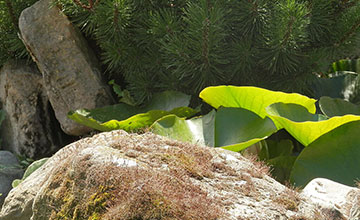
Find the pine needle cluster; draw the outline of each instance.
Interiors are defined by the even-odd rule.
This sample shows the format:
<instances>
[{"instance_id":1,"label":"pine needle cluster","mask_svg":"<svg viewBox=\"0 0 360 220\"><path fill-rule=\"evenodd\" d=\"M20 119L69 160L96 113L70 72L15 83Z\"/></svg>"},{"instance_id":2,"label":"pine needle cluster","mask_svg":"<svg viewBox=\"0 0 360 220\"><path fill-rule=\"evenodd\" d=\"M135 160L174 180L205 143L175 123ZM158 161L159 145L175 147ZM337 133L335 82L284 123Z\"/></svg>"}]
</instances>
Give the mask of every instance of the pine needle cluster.
<instances>
[{"instance_id":1,"label":"pine needle cluster","mask_svg":"<svg viewBox=\"0 0 360 220\"><path fill-rule=\"evenodd\" d=\"M2 0L0 3L0 66L10 58L18 58L16 59L30 58L26 49L19 36L18 19L22 10L34 4L38 0Z\"/></svg>"},{"instance_id":2,"label":"pine needle cluster","mask_svg":"<svg viewBox=\"0 0 360 220\"><path fill-rule=\"evenodd\" d=\"M54 4L63 10L97 48L103 64L109 73L123 76L127 84L127 87L138 103L144 103L154 92L171 89L195 95L207 86L223 84L244 85L254 85L276 90L300 92L311 95L311 84L315 78L328 70L332 62L345 58L355 58L359 56L360 30L360 1L356 0L198 0L150 0L146 1L130 0L56 0Z\"/></svg>"}]
</instances>

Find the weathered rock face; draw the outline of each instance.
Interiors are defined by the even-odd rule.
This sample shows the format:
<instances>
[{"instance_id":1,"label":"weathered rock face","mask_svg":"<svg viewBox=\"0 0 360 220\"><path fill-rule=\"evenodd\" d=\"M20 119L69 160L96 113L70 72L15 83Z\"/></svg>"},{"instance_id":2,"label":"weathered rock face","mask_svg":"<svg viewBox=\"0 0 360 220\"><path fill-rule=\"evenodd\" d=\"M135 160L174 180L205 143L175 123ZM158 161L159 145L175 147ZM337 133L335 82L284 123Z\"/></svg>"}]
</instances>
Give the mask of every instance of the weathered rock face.
<instances>
[{"instance_id":1,"label":"weathered rock face","mask_svg":"<svg viewBox=\"0 0 360 220\"><path fill-rule=\"evenodd\" d=\"M21 168L19 163L17 159L11 152L7 151L0 151L0 201L0 205L1 207L3 203L5 198L9 192L12 188L12 181L16 179L18 179L22 177L24 171Z\"/></svg>"},{"instance_id":2,"label":"weathered rock face","mask_svg":"<svg viewBox=\"0 0 360 220\"><path fill-rule=\"evenodd\" d=\"M0 135L2 138L2 144L3 149L32 158L37 157L42 157L53 153L65 144L63 143L64 135L56 121L52 118L53 114L46 92L43 86L42 76L35 66L28 66L25 62L17 61L13 61L4 65L0 72L0 100L2 104L2 108L5 112L5 120L1 123Z\"/></svg>"},{"instance_id":3,"label":"weathered rock face","mask_svg":"<svg viewBox=\"0 0 360 220\"><path fill-rule=\"evenodd\" d=\"M360 219L360 196L359 189L341 184L327 179L321 178L317 178L309 182L303 190L302 194L309 197L314 203L318 204L321 209L326 210L333 210L332 216L336 216L341 214L339 213L343 213L351 219L353 220Z\"/></svg>"},{"instance_id":4,"label":"weathered rock face","mask_svg":"<svg viewBox=\"0 0 360 220\"><path fill-rule=\"evenodd\" d=\"M64 132L71 135L81 135L90 131L89 127L82 126L67 118L67 114L70 110L74 110L82 108L93 108L111 104L113 100L107 87L102 83L97 60L80 33L57 7L50 7L50 0L41 0L23 11L19 19L19 27L23 41L39 68L43 76L47 92L52 106Z\"/></svg>"},{"instance_id":5,"label":"weathered rock face","mask_svg":"<svg viewBox=\"0 0 360 220\"><path fill-rule=\"evenodd\" d=\"M60 150L43 165L8 194L0 214L0 220L24 219L40 220L45 219L130 219L250 219L254 220L279 219L333 219L318 211L317 205L311 202L309 197L301 196L297 192L287 188L266 175L266 167L246 159L239 154L224 150L197 146L174 141L148 133L143 135L129 134L123 131L114 131L96 135L73 143Z\"/></svg>"}]
</instances>

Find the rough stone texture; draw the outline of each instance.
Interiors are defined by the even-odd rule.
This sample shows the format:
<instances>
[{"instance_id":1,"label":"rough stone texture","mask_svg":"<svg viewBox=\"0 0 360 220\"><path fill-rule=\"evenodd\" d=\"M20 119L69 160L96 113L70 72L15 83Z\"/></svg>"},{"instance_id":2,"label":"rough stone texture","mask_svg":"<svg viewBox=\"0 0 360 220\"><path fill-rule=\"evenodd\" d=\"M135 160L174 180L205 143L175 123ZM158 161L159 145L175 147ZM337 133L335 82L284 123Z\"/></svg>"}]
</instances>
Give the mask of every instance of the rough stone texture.
<instances>
[{"instance_id":1,"label":"rough stone texture","mask_svg":"<svg viewBox=\"0 0 360 220\"><path fill-rule=\"evenodd\" d=\"M7 151L0 151L0 194L2 194L0 197L0 207L3 203L5 198L9 192L12 188L12 182L13 180L22 178L23 172L17 159L11 152Z\"/></svg>"},{"instance_id":2,"label":"rough stone texture","mask_svg":"<svg viewBox=\"0 0 360 220\"><path fill-rule=\"evenodd\" d=\"M43 157L53 153L61 147L65 145L63 141L64 135L55 119L45 90L43 86L42 76L35 66L28 66L25 62L17 61L11 61L4 65L0 72L0 100L2 104L2 108L5 112L5 120L1 123L0 135L2 138L2 148L18 154L33 158L36 157Z\"/></svg>"},{"instance_id":3,"label":"rough stone texture","mask_svg":"<svg viewBox=\"0 0 360 220\"><path fill-rule=\"evenodd\" d=\"M359 220L360 218L360 194L358 189L356 190L352 190L346 195L345 199L346 201L344 209L345 209L347 215L349 220Z\"/></svg>"},{"instance_id":4,"label":"rough stone texture","mask_svg":"<svg viewBox=\"0 0 360 220\"><path fill-rule=\"evenodd\" d=\"M358 213L360 202L356 200L360 193L358 188L347 186L327 179L321 178L317 178L309 182L303 190L302 194L309 197L313 202L317 204L323 209L338 210L338 213L343 213L351 219L360 219L360 213Z\"/></svg>"},{"instance_id":5,"label":"rough stone texture","mask_svg":"<svg viewBox=\"0 0 360 220\"><path fill-rule=\"evenodd\" d=\"M43 165L9 193L0 213L0 220L25 219L39 220L58 219L201 219L249 219L253 220L296 219L316 220L327 219L343 219L318 211L316 204L312 203L311 199L282 185L266 175L266 167L249 160L234 152L182 143L148 133L143 135L129 134L123 131L112 131L98 134L90 138L86 138L69 145L58 152Z\"/></svg>"},{"instance_id":6,"label":"rough stone texture","mask_svg":"<svg viewBox=\"0 0 360 220\"><path fill-rule=\"evenodd\" d=\"M78 124L67 118L67 113L72 110L83 108L91 109L113 103L113 99L105 84L101 80L98 62L96 58L79 31L75 28L64 14L56 7L51 7L48 0L40 0L32 6L24 10L21 14L19 20L19 26L23 42L37 64L43 76L49 99L64 132L70 135L82 135L90 131L90 128Z\"/></svg>"}]
</instances>

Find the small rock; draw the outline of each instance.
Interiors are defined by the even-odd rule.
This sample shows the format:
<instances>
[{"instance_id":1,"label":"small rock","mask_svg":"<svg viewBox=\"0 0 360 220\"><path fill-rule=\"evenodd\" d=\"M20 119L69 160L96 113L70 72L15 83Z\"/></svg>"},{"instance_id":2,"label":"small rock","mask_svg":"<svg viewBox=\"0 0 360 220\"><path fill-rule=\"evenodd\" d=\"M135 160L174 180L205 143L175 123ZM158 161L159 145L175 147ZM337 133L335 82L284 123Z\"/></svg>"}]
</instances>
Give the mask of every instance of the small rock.
<instances>
[{"instance_id":1,"label":"small rock","mask_svg":"<svg viewBox=\"0 0 360 220\"><path fill-rule=\"evenodd\" d=\"M45 156L53 154L58 149L66 144L65 139L65 135L62 131L55 118L52 110L45 90L43 86L43 80L41 74L37 69L35 65L29 65L24 61L10 61L4 65L0 71L0 100L5 114L5 118L1 125L0 129L1 143L2 149L8 150L14 153L31 158L41 158Z\"/></svg>"},{"instance_id":2,"label":"small rock","mask_svg":"<svg viewBox=\"0 0 360 220\"><path fill-rule=\"evenodd\" d=\"M0 164L4 166L15 166L19 165L18 159L10 152L8 151L0 151Z\"/></svg>"},{"instance_id":3,"label":"small rock","mask_svg":"<svg viewBox=\"0 0 360 220\"><path fill-rule=\"evenodd\" d=\"M334 210L331 212L335 213L338 212L337 216L344 216L345 219L348 219L349 211L355 205L359 205L351 202L348 196L351 193L360 195L360 190L356 188L341 184L328 179L322 178L316 178L309 182L303 190L302 194L307 196L315 203L319 205L319 209L328 210Z\"/></svg>"}]
</instances>

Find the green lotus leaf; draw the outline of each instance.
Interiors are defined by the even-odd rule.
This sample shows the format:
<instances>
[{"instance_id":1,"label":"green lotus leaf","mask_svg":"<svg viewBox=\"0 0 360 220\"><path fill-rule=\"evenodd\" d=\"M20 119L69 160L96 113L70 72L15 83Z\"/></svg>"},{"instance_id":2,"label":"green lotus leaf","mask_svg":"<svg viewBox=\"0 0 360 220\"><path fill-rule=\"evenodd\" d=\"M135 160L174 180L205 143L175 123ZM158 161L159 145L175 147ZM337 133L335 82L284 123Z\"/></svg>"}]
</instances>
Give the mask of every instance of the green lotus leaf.
<instances>
[{"instance_id":1,"label":"green lotus leaf","mask_svg":"<svg viewBox=\"0 0 360 220\"><path fill-rule=\"evenodd\" d=\"M22 179L16 179L12 182L12 186L13 188L17 186L24 180L29 176L35 171L43 165L49 158L44 158L37 160L30 164L27 168L23 175Z\"/></svg>"},{"instance_id":2,"label":"green lotus leaf","mask_svg":"<svg viewBox=\"0 0 360 220\"><path fill-rule=\"evenodd\" d=\"M215 120L215 147L221 147L228 150L235 151L240 151L260 141L265 139L272 134L278 130L272 121L272 120L266 117L264 119L259 116L251 111L241 108L220 108L217 112Z\"/></svg>"},{"instance_id":3,"label":"green lotus leaf","mask_svg":"<svg viewBox=\"0 0 360 220\"><path fill-rule=\"evenodd\" d=\"M276 157L283 156L290 156L292 153L294 148L292 140L284 139L277 141L273 140L269 140L267 139L263 145L262 143L262 147L258 155L260 160L268 160L272 159Z\"/></svg>"},{"instance_id":4,"label":"green lotus leaf","mask_svg":"<svg viewBox=\"0 0 360 220\"><path fill-rule=\"evenodd\" d=\"M243 86L239 87L233 86L216 86L212 87L208 87L202 90L199 96L206 102L212 106L217 109L221 106L226 107L240 107L251 111L257 114L263 119L267 114L265 108L270 105L274 103L280 102L287 103L293 103L301 105L305 107L310 113L315 113L316 109L315 104L316 100L307 97L299 94L294 93L290 93L278 92L260 88L248 86Z\"/></svg>"},{"instance_id":5,"label":"green lotus leaf","mask_svg":"<svg viewBox=\"0 0 360 220\"><path fill-rule=\"evenodd\" d=\"M334 129L344 124L348 123L352 121L360 120L360 116L348 115L343 116L339 117L333 117L328 120L326 116L319 114L313 114L309 113L307 109L302 106L294 104L274 103L266 108L270 118L275 121L283 127L295 138L306 147L312 142L321 136Z\"/></svg>"},{"instance_id":6,"label":"green lotus leaf","mask_svg":"<svg viewBox=\"0 0 360 220\"><path fill-rule=\"evenodd\" d=\"M302 151L295 162L291 173L290 180L298 186L305 186L308 182L317 177L327 178L337 182L349 185L355 185L355 181L360 178L360 170L358 169L360 166L360 137L359 133L360 129L360 121L354 121L342 125L321 136Z\"/></svg>"},{"instance_id":7,"label":"green lotus leaf","mask_svg":"<svg viewBox=\"0 0 360 220\"><path fill-rule=\"evenodd\" d=\"M359 96L359 87L360 77L357 73L345 71L340 71L329 75L329 78L316 78L313 84L312 89L314 92L314 97L318 99L323 96L327 96L331 97L336 98L346 99L354 103L358 102L360 97Z\"/></svg>"},{"instance_id":8,"label":"green lotus leaf","mask_svg":"<svg viewBox=\"0 0 360 220\"><path fill-rule=\"evenodd\" d=\"M131 131L146 127L150 125L158 119L166 115L170 114L169 112L160 110L152 110L146 113L137 114L133 116L121 121L115 120L111 120L101 124L101 126L107 127L111 130L117 130L122 129L126 131Z\"/></svg>"},{"instance_id":9,"label":"green lotus leaf","mask_svg":"<svg viewBox=\"0 0 360 220\"><path fill-rule=\"evenodd\" d=\"M277 130L272 121L268 118L263 119L254 113L248 110L240 108L220 108L217 112L213 111L205 116L187 120L172 116L165 116L154 123L151 127L153 132L165 136L179 140L202 144L209 146L221 147L228 150L237 151L243 150L249 146L266 138Z\"/></svg>"},{"instance_id":10,"label":"green lotus leaf","mask_svg":"<svg viewBox=\"0 0 360 220\"><path fill-rule=\"evenodd\" d=\"M292 168L297 157L295 156L287 155L289 156L279 156L266 161L271 167L272 168L271 171L272 176L278 181L282 183L284 183L289 180L289 178L291 174Z\"/></svg>"},{"instance_id":11,"label":"green lotus leaf","mask_svg":"<svg viewBox=\"0 0 360 220\"><path fill-rule=\"evenodd\" d=\"M101 131L111 131L112 129L102 125L101 121L99 120L94 119L90 114L92 113L91 110L85 109L81 109L74 111L70 111L67 115L67 117L78 123L91 128ZM96 118L96 114L91 114L94 115L95 115L95 119Z\"/></svg>"},{"instance_id":12,"label":"green lotus leaf","mask_svg":"<svg viewBox=\"0 0 360 220\"><path fill-rule=\"evenodd\" d=\"M136 114L143 113L147 112L139 108L122 103L119 104L111 105L93 109L89 110L90 109L79 109L75 111L72 111L68 113L68 117L86 126L88 126L88 125L81 122L82 118L80 116L85 117L90 119L94 119L94 121L101 123L111 120L124 120ZM80 117L77 121L77 118L72 118L76 116Z\"/></svg>"},{"instance_id":13,"label":"green lotus leaf","mask_svg":"<svg viewBox=\"0 0 360 220\"><path fill-rule=\"evenodd\" d=\"M190 102L191 96L180 92L172 91L165 91L163 92L154 94L151 100L151 102L146 105L143 110L144 112L152 110L159 110L170 111L176 108L181 107L188 106Z\"/></svg>"},{"instance_id":14,"label":"green lotus leaf","mask_svg":"<svg viewBox=\"0 0 360 220\"><path fill-rule=\"evenodd\" d=\"M102 131L109 131L118 129L122 129L127 131L131 131L150 126L152 124L158 119L166 115L174 114L180 117L191 117L199 111L188 107L183 107L189 104L191 97L180 92L166 91L166 92L155 94L152 101L147 106L140 108L122 103L118 104L90 110L86 109L81 109L69 112L67 117L83 125Z\"/></svg>"},{"instance_id":15,"label":"green lotus leaf","mask_svg":"<svg viewBox=\"0 0 360 220\"><path fill-rule=\"evenodd\" d=\"M108 131L122 129L126 131L132 131L147 127L154 123L158 119L166 115L174 114L180 117L191 117L199 111L193 109L189 107L181 107L171 110L173 111L153 110L149 111L145 113L140 113L123 120L117 120L113 119L103 123L93 118L86 115L82 115L82 111L83 112L87 113L86 110L75 111L74 113L69 113L68 117L82 124L95 129L102 131Z\"/></svg>"},{"instance_id":16,"label":"green lotus leaf","mask_svg":"<svg viewBox=\"0 0 360 220\"><path fill-rule=\"evenodd\" d=\"M346 114L360 115L360 106L344 100L343 99L326 97L325 95L325 97L321 97L319 101L319 106L321 110L327 117L339 116L348 115Z\"/></svg>"},{"instance_id":17,"label":"green lotus leaf","mask_svg":"<svg viewBox=\"0 0 360 220\"><path fill-rule=\"evenodd\" d=\"M171 138L176 140L188 142L195 144L204 145L214 147L214 121L216 112L214 110L207 114L207 115L186 120L184 118L180 118L175 115L168 115L156 121L150 128L152 132L157 134Z\"/></svg>"}]
</instances>

